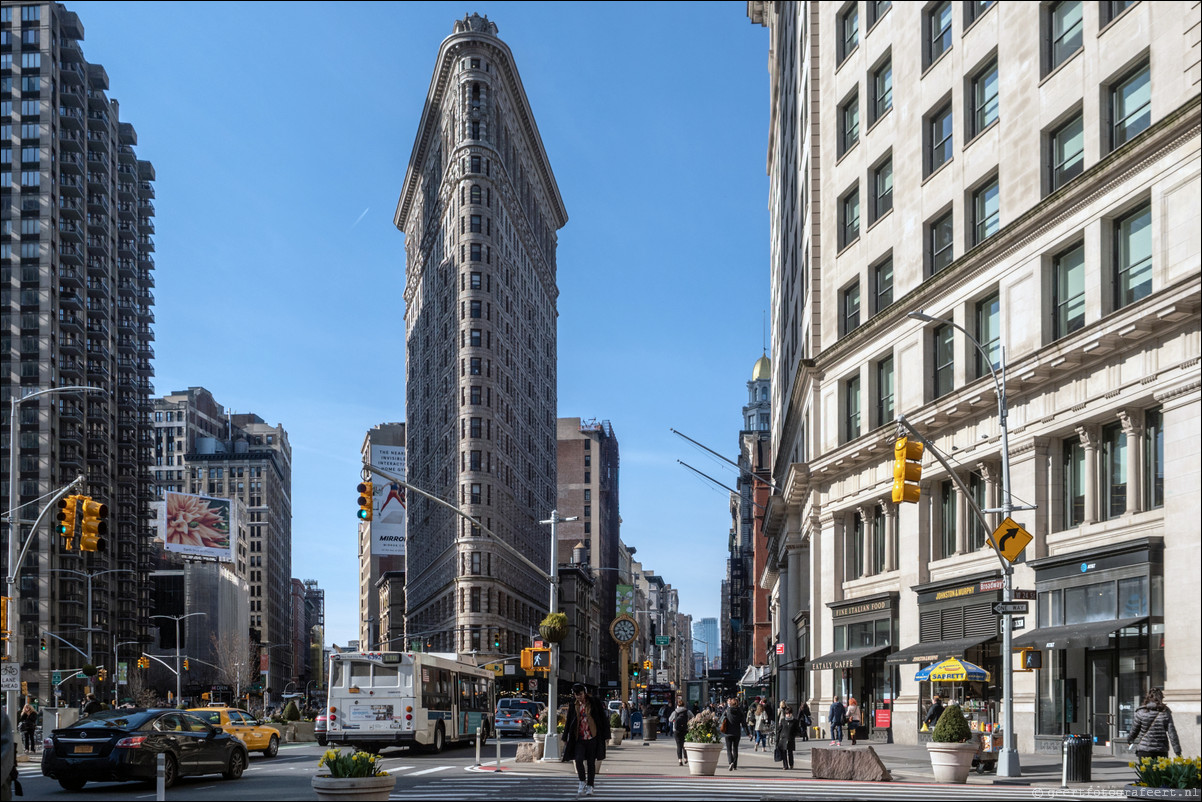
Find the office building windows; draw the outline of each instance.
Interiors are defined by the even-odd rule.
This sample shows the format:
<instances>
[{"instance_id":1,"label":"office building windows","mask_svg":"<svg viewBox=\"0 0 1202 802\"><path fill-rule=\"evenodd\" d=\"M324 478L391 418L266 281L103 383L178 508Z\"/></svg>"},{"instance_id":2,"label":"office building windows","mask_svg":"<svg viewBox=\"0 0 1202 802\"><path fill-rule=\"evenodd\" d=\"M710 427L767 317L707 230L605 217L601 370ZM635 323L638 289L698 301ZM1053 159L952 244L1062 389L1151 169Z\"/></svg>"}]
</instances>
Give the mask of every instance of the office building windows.
<instances>
[{"instance_id":1,"label":"office building windows","mask_svg":"<svg viewBox=\"0 0 1202 802\"><path fill-rule=\"evenodd\" d=\"M1127 509L1127 478L1128 468L1127 437L1119 421L1103 427L1102 434L1103 490L1102 497L1102 513L1104 518L1111 519L1122 515Z\"/></svg>"},{"instance_id":2,"label":"office building windows","mask_svg":"<svg viewBox=\"0 0 1202 802\"><path fill-rule=\"evenodd\" d=\"M954 346L953 327L949 324L944 324L935 328L932 332L934 352L934 397L938 398L951 392L954 388Z\"/></svg>"},{"instance_id":3,"label":"office building windows","mask_svg":"<svg viewBox=\"0 0 1202 802\"><path fill-rule=\"evenodd\" d=\"M940 534L940 558L947 558L956 554L956 542L957 502L955 486L951 480L947 480L940 483L938 500L941 529Z\"/></svg>"},{"instance_id":4,"label":"office building windows","mask_svg":"<svg viewBox=\"0 0 1202 802\"><path fill-rule=\"evenodd\" d=\"M840 144L839 157L845 153L858 142L859 128L858 93L853 93L840 107Z\"/></svg>"},{"instance_id":5,"label":"office building windows","mask_svg":"<svg viewBox=\"0 0 1202 802\"><path fill-rule=\"evenodd\" d=\"M967 515L967 550L971 552L984 548L986 535L985 528L979 517L970 511ZM986 484L984 479L979 473L975 472L969 475L967 484L972 499L982 511L987 507L986 496Z\"/></svg>"},{"instance_id":6,"label":"office building windows","mask_svg":"<svg viewBox=\"0 0 1202 802\"><path fill-rule=\"evenodd\" d=\"M928 226L928 251L931 268L930 273L934 275L949 266L953 260L953 216L951 210L949 212L937 219Z\"/></svg>"},{"instance_id":7,"label":"office building windows","mask_svg":"<svg viewBox=\"0 0 1202 802\"><path fill-rule=\"evenodd\" d=\"M1085 453L1079 437L1074 435L1065 439L1063 443L1061 464L1062 478L1064 529L1076 527L1085 521Z\"/></svg>"},{"instance_id":8,"label":"office building windows","mask_svg":"<svg viewBox=\"0 0 1202 802\"><path fill-rule=\"evenodd\" d=\"M967 28L987 11L995 5L995 0L970 0L964 3L964 26Z\"/></svg>"},{"instance_id":9,"label":"office building windows","mask_svg":"<svg viewBox=\"0 0 1202 802\"><path fill-rule=\"evenodd\" d=\"M1050 138L1050 163L1049 190L1054 192L1083 171L1083 153L1084 147L1083 124L1083 116L1078 114L1053 131Z\"/></svg>"},{"instance_id":10,"label":"office building windows","mask_svg":"<svg viewBox=\"0 0 1202 802\"><path fill-rule=\"evenodd\" d=\"M1111 150L1117 148L1150 126L1150 70L1146 64L1118 82L1111 90L1111 117L1112 123Z\"/></svg>"},{"instance_id":11,"label":"office building windows","mask_svg":"<svg viewBox=\"0 0 1202 802\"><path fill-rule=\"evenodd\" d=\"M1116 310L1150 295L1152 288L1152 253L1151 204L1146 204L1117 221L1114 227L1114 283L1115 287L1114 306Z\"/></svg>"},{"instance_id":12,"label":"office building windows","mask_svg":"<svg viewBox=\"0 0 1202 802\"><path fill-rule=\"evenodd\" d=\"M994 60L980 71L972 80L972 100L973 106L971 118L973 125L972 135L978 134L991 124L998 119L999 110L998 95L998 62Z\"/></svg>"},{"instance_id":13,"label":"office building windows","mask_svg":"<svg viewBox=\"0 0 1202 802\"><path fill-rule=\"evenodd\" d=\"M1085 318L1085 279L1084 244L1078 244L1054 257L1052 263L1054 276L1053 295L1053 339L1059 339L1083 327Z\"/></svg>"},{"instance_id":14,"label":"office building windows","mask_svg":"<svg viewBox=\"0 0 1202 802\"><path fill-rule=\"evenodd\" d=\"M952 158L953 154L953 120L952 105L948 103L929 116L927 120L928 154L927 174L932 173Z\"/></svg>"},{"instance_id":15,"label":"office building windows","mask_svg":"<svg viewBox=\"0 0 1202 802\"><path fill-rule=\"evenodd\" d=\"M1144 508L1149 510L1164 507L1164 441L1163 418L1160 408L1146 411L1144 422L1144 442L1145 446L1144 469Z\"/></svg>"},{"instance_id":16,"label":"office building windows","mask_svg":"<svg viewBox=\"0 0 1202 802\"><path fill-rule=\"evenodd\" d=\"M893 260L889 258L873 267L874 292L875 306L872 313L878 313L890 305L893 300Z\"/></svg>"},{"instance_id":17,"label":"office building windows","mask_svg":"<svg viewBox=\"0 0 1202 802\"><path fill-rule=\"evenodd\" d=\"M976 351L976 368L978 377L992 374L990 368L997 370L1001 368L1000 311L1000 297L997 292L976 303L975 314L976 331L975 338L988 356L988 361L980 351Z\"/></svg>"},{"instance_id":18,"label":"office building windows","mask_svg":"<svg viewBox=\"0 0 1202 802\"><path fill-rule=\"evenodd\" d=\"M875 122L892 108L892 72L891 59L888 59L873 72L872 81L873 90L872 105L872 117L871 122Z\"/></svg>"},{"instance_id":19,"label":"office building windows","mask_svg":"<svg viewBox=\"0 0 1202 802\"><path fill-rule=\"evenodd\" d=\"M840 208L840 237L839 248L846 246L859 237L860 231L860 205L858 188L847 194L842 200Z\"/></svg>"},{"instance_id":20,"label":"office building windows","mask_svg":"<svg viewBox=\"0 0 1202 802\"><path fill-rule=\"evenodd\" d=\"M895 417L894 394L894 372L893 357L889 355L876 362L876 426L884 426L893 422Z\"/></svg>"},{"instance_id":21,"label":"office building windows","mask_svg":"<svg viewBox=\"0 0 1202 802\"><path fill-rule=\"evenodd\" d=\"M838 60L840 64L858 45L858 2L853 2L838 16L838 41L839 45Z\"/></svg>"},{"instance_id":22,"label":"office building windows","mask_svg":"<svg viewBox=\"0 0 1202 802\"><path fill-rule=\"evenodd\" d=\"M999 181L995 178L972 194L974 215L973 236L974 245L980 243L997 232L1000 227L999 216L1000 206Z\"/></svg>"},{"instance_id":23,"label":"office building windows","mask_svg":"<svg viewBox=\"0 0 1202 802\"><path fill-rule=\"evenodd\" d=\"M1049 38L1048 55L1048 72L1053 70L1082 48L1083 27L1082 22L1082 2L1078 0L1064 0L1048 5L1046 9Z\"/></svg>"},{"instance_id":24,"label":"office building windows","mask_svg":"<svg viewBox=\"0 0 1202 802\"><path fill-rule=\"evenodd\" d=\"M860 320L860 288L858 280L841 293L840 323L840 335L846 335L859 326Z\"/></svg>"},{"instance_id":25,"label":"office building windows","mask_svg":"<svg viewBox=\"0 0 1202 802\"><path fill-rule=\"evenodd\" d=\"M892 160L891 156L876 167L873 172L873 222L892 209L893 181Z\"/></svg>"},{"instance_id":26,"label":"office building windows","mask_svg":"<svg viewBox=\"0 0 1202 802\"><path fill-rule=\"evenodd\" d=\"M844 409L844 425L845 441L849 441L858 437L860 433L861 417L860 378L856 376L847 380L845 384Z\"/></svg>"},{"instance_id":27,"label":"office building windows","mask_svg":"<svg viewBox=\"0 0 1202 802\"><path fill-rule=\"evenodd\" d=\"M926 14L925 23L927 34L927 58L925 63L929 66L939 59L952 46L952 6L950 0L946 0L931 8Z\"/></svg>"}]
</instances>

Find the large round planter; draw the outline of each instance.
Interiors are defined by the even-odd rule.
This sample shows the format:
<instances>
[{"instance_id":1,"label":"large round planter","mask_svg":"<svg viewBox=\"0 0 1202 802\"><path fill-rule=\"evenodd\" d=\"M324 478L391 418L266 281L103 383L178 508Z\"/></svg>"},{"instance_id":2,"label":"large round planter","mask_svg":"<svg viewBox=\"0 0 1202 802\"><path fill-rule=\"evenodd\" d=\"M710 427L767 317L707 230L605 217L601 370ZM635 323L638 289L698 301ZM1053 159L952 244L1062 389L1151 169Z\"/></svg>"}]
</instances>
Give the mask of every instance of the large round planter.
<instances>
[{"instance_id":1,"label":"large round planter","mask_svg":"<svg viewBox=\"0 0 1202 802\"><path fill-rule=\"evenodd\" d=\"M1202 798L1202 789L1182 789L1129 785L1124 788L1126 799L1152 799L1197 800Z\"/></svg>"},{"instance_id":2,"label":"large round planter","mask_svg":"<svg viewBox=\"0 0 1202 802\"><path fill-rule=\"evenodd\" d=\"M715 772L719 758L723 751L723 745L719 743L703 743L685 742L684 746L687 757L690 774L695 775L713 776Z\"/></svg>"},{"instance_id":3,"label":"large round planter","mask_svg":"<svg viewBox=\"0 0 1202 802\"><path fill-rule=\"evenodd\" d=\"M396 777L392 775L356 778L336 778L326 775L317 775L312 778L312 786L319 800L325 800L329 802L376 801L387 802L396 784Z\"/></svg>"},{"instance_id":4,"label":"large round planter","mask_svg":"<svg viewBox=\"0 0 1202 802\"><path fill-rule=\"evenodd\" d=\"M967 743L944 743L930 742L926 744L929 753L935 780L940 783L965 784L971 769L972 761L977 751L977 744L971 741Z\"/></svg>"},{"instance_id":5,"label":"large round planter","mask_svg":"<svg viewBox=\"0 0 1202 802\"><path fill-rule=\"evenodd\" d=\"M611 745L616 746L620 746L625 736L625 729L618 727L616 728L611 728Z\"/></svg>"}]
</instances>

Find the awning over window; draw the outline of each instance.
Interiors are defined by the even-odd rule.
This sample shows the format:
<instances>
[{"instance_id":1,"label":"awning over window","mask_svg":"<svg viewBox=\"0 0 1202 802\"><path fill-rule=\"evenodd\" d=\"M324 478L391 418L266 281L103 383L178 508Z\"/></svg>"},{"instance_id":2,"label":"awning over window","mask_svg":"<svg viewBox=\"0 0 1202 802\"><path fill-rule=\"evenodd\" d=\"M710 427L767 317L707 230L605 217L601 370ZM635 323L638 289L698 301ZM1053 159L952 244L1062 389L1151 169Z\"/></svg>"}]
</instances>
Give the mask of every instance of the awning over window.
<instances>
[{"instance_id":1,"label":"awning over window","mask_svg":"<svg viewBox=\"0 0 1202 802\"><path fill-rule=\"evenodd\" d=\"M1012 641L1012 647L1033 647L1043 649L1089 648L1103 648L1109 646L1112 633L1124 628L1138 625L1147 621L1147 616L1087 623L1068 626L1040 628L1015 636Z\"/></svg>"},{"instance_id":2,"label":"awning over window","mask_svg":"<svg viewBox=\"0 0 1202 802\"><path fill-rule=\"evenodd\" d=\"M886 659L886 663L891 664L934 662L953 657L960 658L964 656L966 651L998 636L992 634L964 638L920 643L894 653Z\"/></svg>"},{"instance_id":3,"label":"awning over window","mask_svg":"<svg viewBox=\"0 0 1202 802\"><path fill-rule=\"evenodd\" d=\"M865 658L887 650L891 647L886 645L884 646L871 646L833 652L811 661L809 667L811 671L860 667Z\"/></svg>"},{"instance_id":4,"label":"awning over window","mask_svg":"<svg viewBox=\"0 0 1202 802\"><path fill-rule=\"evenodd\" d=\"M769 666L749 666L737 685L744 687L751 687L764 685L768 684L770 672Z\"/></svg>"}]
</instances>

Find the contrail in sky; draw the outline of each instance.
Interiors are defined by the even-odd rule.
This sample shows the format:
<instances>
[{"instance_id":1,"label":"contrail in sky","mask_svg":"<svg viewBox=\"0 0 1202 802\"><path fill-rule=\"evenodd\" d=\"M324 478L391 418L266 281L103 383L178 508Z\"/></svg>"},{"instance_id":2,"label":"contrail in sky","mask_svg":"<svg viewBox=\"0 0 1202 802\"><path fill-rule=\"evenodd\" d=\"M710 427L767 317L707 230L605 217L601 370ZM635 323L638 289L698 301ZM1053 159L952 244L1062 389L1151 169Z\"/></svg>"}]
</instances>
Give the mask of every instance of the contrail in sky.
<instances>
[{"instance_id":1,"label":"contrail in sky","mask_svg":"<svg viewBox=\"0 0 1202 802\"><path fill-rule=\"evenodd\" d=\"M366 215L371 207L369 207L364 209L364 210L352 225L352 229L357 226Z\"/></svg>"}]
</instances>

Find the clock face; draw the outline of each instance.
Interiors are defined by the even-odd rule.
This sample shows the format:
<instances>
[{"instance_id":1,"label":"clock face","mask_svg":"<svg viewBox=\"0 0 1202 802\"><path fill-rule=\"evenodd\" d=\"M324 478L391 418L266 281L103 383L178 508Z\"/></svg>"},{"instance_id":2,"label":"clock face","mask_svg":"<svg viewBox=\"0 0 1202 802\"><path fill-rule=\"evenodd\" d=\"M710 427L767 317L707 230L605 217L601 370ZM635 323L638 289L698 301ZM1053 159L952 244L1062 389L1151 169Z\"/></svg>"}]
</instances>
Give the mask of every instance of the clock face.
<instances>
[{"instance_id":1,"label":"clock face","mask_svg":"<svg viewBox=\"0 0 1202 802\"><path fill-rule=\"evenodd\" d=\"M616 639L621 642L626 643L633 641L636 635L636 627L634 622L628 619L620 619L613 624L613 634Z\"/></svg>"}]
</instances>

